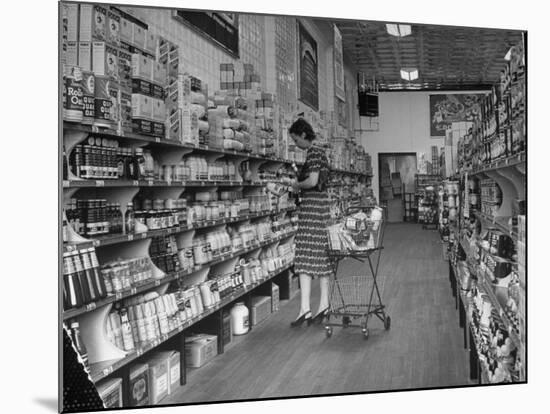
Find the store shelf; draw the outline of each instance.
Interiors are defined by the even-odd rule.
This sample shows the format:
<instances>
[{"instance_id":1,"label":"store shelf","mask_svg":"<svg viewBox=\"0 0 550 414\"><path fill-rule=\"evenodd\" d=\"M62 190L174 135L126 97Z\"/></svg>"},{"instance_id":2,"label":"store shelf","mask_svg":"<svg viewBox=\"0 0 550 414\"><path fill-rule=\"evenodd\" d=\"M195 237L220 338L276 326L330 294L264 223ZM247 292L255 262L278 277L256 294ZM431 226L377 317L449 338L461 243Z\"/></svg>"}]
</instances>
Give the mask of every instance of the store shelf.
<instances>
[{"instance_id":1,"label":"store shelf","mask_svg":"<svg viewBox=\"0 0 550 414\"><path fill-rule=\"evenodd\" d=\"M118 293L110 296L99 301L90 303L82 307L68 310L63 313L63 320L67 320L92 311L100 307L140 294L164 284L169 283L183 277L226 261L254 251L293 236L296 231L292 231L287 233L254 245L249 248L223 255L210 262L201 265L195 266L191 269L183 270L170 274L163 278L150 281L144 284Z\"/></svg>"},{"instance_id":2,"label":"store shelf","mask_svg":"<svg viewBox=\"0 0 550 414\"><path fill-rule=\"evenodd\" d=\"M504 233L508 235L517 241L517 233L509 228L507 224L511 217L493 217L479 211L475 211L474 215L488 226L493 227Z\"/></svg>"},{"instance_id":3,"label":"store shelf","mask_svg":"<svg viewBox=\"0 0 550 414\"><path fill-rule=\"evenodd\" d=\"M292 263L273 272L264 280L243 288L227 297L218 304L199 315L187 321L182 325L168 334L161 337L160 339L146 345L132 352L128 353L126 357L116 360L107 361L90 365L90 374L92 381L96 383L102 379L108 376L115 371L127 365L135 360L145 353L157 347L182 332L201 320L228 305L235 300L241 297L252 290L292 267Z\"/></svg>"},{"instance_id":4,"label":"store shelf","mask_svg":"<svg viewBox=\"0 0 550 414\"><path fill-rule=\"evenodd\" d=\"M92 126L72 123L64 121L63 126L64 130L84 133L106 137L112 139L118 139L122 138L131 141L168 146L176 148L190 149L196 152L203 152L244 157L250 159L262 160L290 164L295 162L277 157L269 157L258 154L253 154L241 151L212 148L205 145L194 145L182 143L174 140L168 140L162 137L151 136L133 133L125 133L121 135L114 130L97 128Z\"/></svg>"},{"instance_id":5,"label":"store shelf","mask_svg":"<svg viewBox=\"0 0 550 414\"><path fill-rule=\"evenodd\" d=\"M522 153L509 157L505 159L498 160L486 166L483 166L474 170L469 173L474 175L487 172L492 171L525 163L526 159L526 153L522 151Z\"/></svg>"},{"instance_id":6,"label":"store shelf","mask_svg":"<svg viewBox=\"0 0 550 414\"><path fill-rule=\"evenodd\" d=\"M170 235L193 230L198 230L255 219L296 211L296 207L289 207L289 208L255 214L250 214L238 217L218 220L206 221L193 226L182 226L165 229L147 231L142 233L109 235L84 242L75 244L64 244L64 251L70 251L93 247L106 246L154 237Z\"/></svg>"},{"instance_id":7,"label":"store shelf","mask_svg":"<svg viewBox=\"0 0 550 414\"><path fill-rule=\"evenodd\" d=\"M187 187L252 187L265 186L268 182L216 181L205 180L201 181L175 181L169 182L157 180L72 180L74 181L63 180L63 188L110 188L133 187L166 187L170 188Z\"/></svg>"}]
</instances>

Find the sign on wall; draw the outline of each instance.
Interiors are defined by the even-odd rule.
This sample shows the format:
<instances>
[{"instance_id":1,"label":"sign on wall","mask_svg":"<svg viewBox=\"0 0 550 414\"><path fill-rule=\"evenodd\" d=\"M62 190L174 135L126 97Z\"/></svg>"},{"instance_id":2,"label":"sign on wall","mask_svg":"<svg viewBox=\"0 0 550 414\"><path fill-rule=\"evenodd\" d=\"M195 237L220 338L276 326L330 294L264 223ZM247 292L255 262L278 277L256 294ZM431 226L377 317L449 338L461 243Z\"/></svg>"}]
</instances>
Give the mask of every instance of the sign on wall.
<instances>
[{"instance_id":1,"label":"sign on wall","mask_svg":"<svg viewBox=\"0 0 550 414\"><path fill-rule=\"evenodd\" d=\"M298 96L301 101L315 110L318 110L319 105L318 102L319 97L318 88L318 60L317 43L313 38L306 30L300 22L298 22L298 49L299 53L298 68L298 82L299 92Z\"/></svg>"},{"instance_id":2,"label":"sign on wall","mask_svg":"<svg viewBox=\"0 0 550 414\"><path fill-rule=\"evenodd\" d=\"M346 99L344 85L344 72L343 57L342 36L339 30L335 24L334 26L334 45L333 49L334 69L334 92L336 97L343 101L347 100Z\"/></svg>"},{"instance_id":3,"label":"sign on wall","mask_svg":"<svg viewBox=\"0 0 550 414\"><path fill-rule=\"evenodd\" d=\"M481 114L480 102L484 94L439 94L435 95L430 95L430 117L431 137L444 137L446 128L453 122L472 122L480 118Z\"/></svg>"}]
</instances>

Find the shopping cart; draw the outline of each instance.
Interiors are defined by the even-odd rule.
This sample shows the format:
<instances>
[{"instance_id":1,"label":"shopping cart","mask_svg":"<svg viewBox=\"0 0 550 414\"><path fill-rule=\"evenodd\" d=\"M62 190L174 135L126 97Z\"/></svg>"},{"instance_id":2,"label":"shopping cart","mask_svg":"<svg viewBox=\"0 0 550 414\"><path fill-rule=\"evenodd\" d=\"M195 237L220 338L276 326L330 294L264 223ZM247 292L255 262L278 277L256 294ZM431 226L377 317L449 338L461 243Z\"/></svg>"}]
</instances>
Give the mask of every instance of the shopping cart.
<instances>
[{"instance_id":1,"label":"shopping cart","mask_svg":"<svg viewBox=\"0 0 550 414\"><path fill-rule=\"evenodd\" d=\"M391 320L385 310L385 306L382 301L377 279L385 228L385 211L378 220L369 220L363 228L356 231L347 231L348 236L352 238L355 243L347 244L342 242L343 229L333 228L329 235L329 256L332 260L334 267L334 272L329 285L329 308L325 325L325 331L327 338L332 336L334 326L349 327L360 327L366 340L369 336L368 323L371 316L375 316L382 321L386 330L390 330ZM338 269L341 261L350 258L369 265L363 275L338 278ZM368 212L374 207L368 206L354 208L354 210ZM341 323L330 321L341 318ZM353 324L352 321L359 319L359 323ZM347 211L348 215L353 211Z\"/></svg>"}]
</instances>

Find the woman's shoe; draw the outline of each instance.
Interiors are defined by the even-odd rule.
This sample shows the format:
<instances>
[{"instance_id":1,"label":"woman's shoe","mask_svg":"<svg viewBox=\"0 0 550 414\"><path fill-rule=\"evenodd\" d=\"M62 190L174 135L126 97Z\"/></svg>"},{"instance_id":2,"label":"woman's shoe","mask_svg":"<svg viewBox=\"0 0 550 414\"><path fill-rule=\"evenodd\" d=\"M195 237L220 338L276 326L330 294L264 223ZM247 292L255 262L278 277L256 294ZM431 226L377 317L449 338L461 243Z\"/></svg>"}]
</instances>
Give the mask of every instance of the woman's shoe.
<instances>
[{"instance_id":1,"label":"woman's shoe","mask_svg":"<svg viewBox=\"0 0 550 414\"><path fill-rule=\"evenodd\" d=\"M290 323L291 327L297 327L302 325L304 321L307 321L308 325L308 327L311 323L312 318L311 315L311 311L307 311L296 319L296 320Z\"/></svg>"},{"instance_id":2,"label":"woman's shoe","mask_svg":"<svg viewBox=\"0 0 550 414\"><path fill-rule=\"evenodd\" d=\"M322 323L325 318L326 318L328 314L329 309L328 307L326 308L313 317L311 323L318 323L318 324Z\"/></svg>"}]
</instances>

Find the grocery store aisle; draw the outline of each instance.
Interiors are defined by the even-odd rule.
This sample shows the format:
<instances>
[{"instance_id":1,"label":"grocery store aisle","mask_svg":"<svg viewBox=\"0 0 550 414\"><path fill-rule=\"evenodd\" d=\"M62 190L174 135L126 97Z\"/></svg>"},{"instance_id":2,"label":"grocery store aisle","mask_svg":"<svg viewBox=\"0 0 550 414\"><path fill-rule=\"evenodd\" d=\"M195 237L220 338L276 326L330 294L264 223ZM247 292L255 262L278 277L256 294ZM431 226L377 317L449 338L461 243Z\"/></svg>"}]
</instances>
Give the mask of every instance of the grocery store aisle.
<instances>
[{"instance_id":1,"label":"grocery store aisle","mask_svg":"<svg viewBox=\"0 0 550 414\"><path fill-rule=\"evenodd\" d=\"M289 324L297 314L299 306L298 296L282 306L280 311L272 316L207 365L189 374L188 383L162 403L216 401L303 395L461 385L469 384L468 373L468 356L463 347L462 337L448 279L448 264L443 259L438 232L431 230L422 230L419 224L400 223L387 225L384 250L379 271L382 296L392 320L391 330L385 332L381 322L376 318L370 321L370 337L366 341L358 328L335 328L333 336L326 340L322 325L291 329ZM356 274L361 271L360 263L344 262L341 270L347 274ZM315 283L313 309L315 313L318 297L318 283Z\"/></svg>"}]
</instances>

